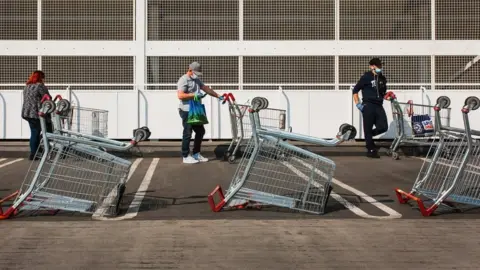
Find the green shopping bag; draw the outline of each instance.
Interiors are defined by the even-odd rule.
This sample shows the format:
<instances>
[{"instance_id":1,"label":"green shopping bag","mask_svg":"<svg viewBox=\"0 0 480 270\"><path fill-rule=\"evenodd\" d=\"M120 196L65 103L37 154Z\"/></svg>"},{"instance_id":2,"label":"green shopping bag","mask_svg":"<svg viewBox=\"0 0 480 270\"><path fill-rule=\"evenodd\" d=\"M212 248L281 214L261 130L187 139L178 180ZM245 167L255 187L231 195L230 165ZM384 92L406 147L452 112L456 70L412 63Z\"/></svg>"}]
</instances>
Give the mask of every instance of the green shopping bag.
<instances>
[{"instance_id":1,"label":"green shopping bag","mask_svg":"<svg viewBox=\"0 0 480 270\"><path fill-rule=\"evenodd\" d=\"M187 123L191 125L204 125L209 123L206 115L205 106L197 99L193 99L189 101L189 112L188 116Z\"/></svg>"}]
</instances>

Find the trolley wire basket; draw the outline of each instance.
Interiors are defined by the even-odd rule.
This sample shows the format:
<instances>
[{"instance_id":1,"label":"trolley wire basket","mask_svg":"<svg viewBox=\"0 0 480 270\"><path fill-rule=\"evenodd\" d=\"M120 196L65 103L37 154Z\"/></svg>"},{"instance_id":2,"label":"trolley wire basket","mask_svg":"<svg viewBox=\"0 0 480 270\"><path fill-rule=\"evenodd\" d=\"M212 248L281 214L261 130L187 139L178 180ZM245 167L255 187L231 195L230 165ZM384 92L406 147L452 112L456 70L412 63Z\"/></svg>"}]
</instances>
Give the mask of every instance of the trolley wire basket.
<instances>
[{"instance_id":1,"label":"trolley wire basket","mask_svg":"<svg viewBox=\"0 0 480 270\"><path fill-rule=\"evenodd\" d=\"M119 158L100 149L100 148L120 150L126 151L142 140L148 139L145 129L137 129L134 137L128 144L90 135L72 132L74 136L68 136L70 131L58 130L54 133L47 133L46 128L46 117L53 112L59 116L65 109L69 110L69 101L61 99L56 103L52 101L46 96L42 101L41 111L39 113L42 130L42 142L19 190L1 201L14 200L13 205L5 211L0 207L0 219L5 219L15 215L21 210L61 210L85 213L95 213L100 216L117 214L119 203L125 189L125 184L131 165L130 161ZM54 116L53 120L58 124L59 118Z\"/></svg>"},{"instance_id":2,"label":"trolley wire basket","mask_svg":"<svg viewBox=\"0 0 480 270\"><path fill-rule=\"evenodd\" d=\"M59 115L61 127L62 129L67 130L74 131L78 133L87 134L92 135L98 137L108 137L108 111L106 110L97 109L74 106L71 106L70 108Z\"/></svg>"},{"instance_id":3,"label":"trolley wire basket","mask_svg":"<svg viewBox=\"0 0 480 270\"><path fill-rule=\"evenodd\" d=\"M436 109L436 118L438 130L438 137L435 143L430 147L429 153L422 166L415 182L410 192L406 192L400 189L395 190L400 203L406 203L410 200L416 201L423 216L430 216L440 205L449 209L454 209L456 204L480 206L480 131L471 130L469 120L469 112L480 108L480 100L476 97L470 97L465 100L465 104L462 110L464 125L463 129L446 126L442 126L439 109Z\"/></svg>"},{"instance_id":4,"label":"trolley wire basket","mask_svg":"<svg viewBox=\"0 0 480 270\"><path fill-rule=\"evenodd\" d=\"M435 108L440 109L439 114L443 126L450 126L450 119L451 109L449 108L450 104L450 100L447 96L442 96L438 98L435 106L426 105L413 103L413 101L403 102L398 102L393 92L388 92L385 98L391 101L393 119L395 123L396 131L395 137L390 147L387 151L387 155L391 155L393 159L398 160L399 158L398 149L402 144L430 146L435 139L439 137L435 128L436 123Z\"/></svg>"},{"instance_id":5,"label":"trolley wire basket","mask_svg":"<svg viewBox=\"0 0 480 270\"><path fill-rule=\"evenodd\" d=\"M249 110L251 106L247 104L238 104L233 94L231 93L223 94L224 98L223 104L228 102L229 113L230 117L232 136L232 140L223 158L230 163L234 163L237 157L237 153L240 149L241 145L245 145L248 140L252 137L252 124L249 115L250 114ZM286 110L270 108L266 108L256 113L263 128L286 131Z\"/></svg>"},{"instance_id":6,"label":"trolley wire basket","mask_svg":"<svg viewBox=\"0 0 480 270\"><path fill-rule=\"evenodd\" d=\"M225 194L220 186L216 187L208 197L209 203L212 210L217 212L225 208L243 208L250 204L254 206L271 205L310 213L323 214L331 191L331 183L335 168L335 163L329 159L290 144L283 139L297 140L327 146L335 146L347 140L355 138L356 132L354 126L343 124L339 133L334 140L324 140L280 130L266 129L262 127L258 112L268 107L268 101L264 98L257 97L252 100L252 105L249 109L249 117L252 124L252 136L247 145L246 150L239 164L228 189ZM218 193L221 201L216 204L213 197Z\"/></svg>"}]
</instances>

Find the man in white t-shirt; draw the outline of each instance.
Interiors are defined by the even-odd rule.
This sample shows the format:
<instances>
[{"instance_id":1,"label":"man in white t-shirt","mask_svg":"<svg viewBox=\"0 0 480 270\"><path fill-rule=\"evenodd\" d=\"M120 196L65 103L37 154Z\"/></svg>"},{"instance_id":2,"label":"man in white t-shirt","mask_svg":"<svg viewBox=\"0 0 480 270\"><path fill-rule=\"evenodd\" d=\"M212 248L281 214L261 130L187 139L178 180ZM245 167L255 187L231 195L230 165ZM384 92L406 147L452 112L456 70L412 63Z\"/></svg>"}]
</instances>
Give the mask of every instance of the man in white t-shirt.
<instances>
[{"instance_id":1,"label":"man in white t-shirt","mask_svg":"<svg viewBox=\"0 0 480 270\"><path fill-rule=\"evenodd\" d=\"M187 73L180 77L177 84L177 95L180 100L179 109L179 114L182 120L183 129L182 144L182 151L183 163L192 164L200 162L206 162L209 160L200 154L202 140L205 133L205 129L203 125L191 125L187 123L189 110L189 100L193 99L196 97L199 99L203 98L207 94L222 100L224 96L221 96L209 87L204 84L198 77L202 76L201 66L198 62L194 62L189 65ZM192 131L195 132L194 144L192 154L190 156L190 142L192 135ZM199 90L202 90L206 93L203 93Z\"/></svg>"}]
</instances>

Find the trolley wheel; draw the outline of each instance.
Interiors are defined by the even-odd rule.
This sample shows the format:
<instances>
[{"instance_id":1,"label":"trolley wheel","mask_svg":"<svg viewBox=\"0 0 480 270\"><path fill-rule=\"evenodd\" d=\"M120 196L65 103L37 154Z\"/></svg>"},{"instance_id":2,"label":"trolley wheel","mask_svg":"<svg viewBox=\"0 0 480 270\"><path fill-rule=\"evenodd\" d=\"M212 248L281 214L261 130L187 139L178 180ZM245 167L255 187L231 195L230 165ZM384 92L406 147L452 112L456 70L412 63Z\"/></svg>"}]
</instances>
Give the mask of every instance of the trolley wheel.
<instances>
[{"instance_id":1,"label":"trolley wheel","mask_svg":"<svg viewBox=\"0 0 480 270\"><path fill-rule=\"evenodd\" d=\"M151 135L151 132L147 126L143 126L143 127L140 128L144 130L145 130L147 134L147 136L145 140L149 139Z\"/></svg>"},{"instance_id":2,"label":"trolley wheel","mask_svg":"<svg viewBox=\"0 0 480 270\"><path fill-rule=\"evenodd\" d=\"M136 129L135 129L133 133L135 141L137 141L137 142L146 140L148 137L148 135L147 130L140 128Z\"/></svg>"},{"instance_id":3,"label":"trolley wheel","mask_svg":"<svg viewBox=\"0 0 480 270\"><path fill-rule=\"evenodd\" d=\"M230 151L226 151L224 154L223 159L224 157L224 161L227 161L231 155L231 152Z\"/></svg>"},{"instance_id":4,"label":"trolley wheel","mask_svg":"<svg viewBox=\"0 0 480 270\"><path fill-rule=\"evenodd\" d=\"M228 162L231 164L234 164L236 159L236 157L232 155L233 156L229 156L228 158Z\"/></svg>"},{"instance_id":5,"label":"trolley wheel","mask_svg":"<svg viewBox=\"0 0 480 270\"><path fill-rule=\"evenodd\" d=\"M397 160L399 160L399 154L397 152L393 152L391 153L392 159Z\"/></svg>"},{"instance_id":6,"label":"trolley wheel","mask_svg":"<svg viewBox=\"0 0 480 270\"><path fill-rule=\"evenodd\" d=\"M476 109L480 108L480 99L478 97L474 96L470 96L465 100L465 104L463 105L467 106L467 105L469 106L471 110L478 110Z\"/></svg>"},{"instance_id":7,"label":"trolley wheel","mask_svg":"<svg viewBox=\"0 0 480 270\"><path fill-rule=\"evenodd\" d=\"M69 101L65 99L60 99L62 100L59 100L56 107L59 113L65 113L69 111L71 105Z\"/></svg>"},{"instance_id":8,"label":"trolley wheel","mask_svg":"<svg viewBox=\"0 0 480 270\"><path fill-rule=\"evenodd\" d=\"M45 107L47 109L45 113L45 114L49 114L53 112L56 108L55 103L53 101L49 100L45 100L44 102L43 100L42 107Z\"/></svg>"},{"instance_id":9,"label":"trolley wheel","mask_svg":"<svg viewBox=\"0 0 480 270\"><path fill-rule=\"evenodd\" d=\"M451 103L451 100L446 96L441 96L437 98L437 102L436 102L439 106L440 108L445 109L449 107Z\"/></svg>"},{"instance_id":10,"label":"trolley wheel","mask_svg":"<svg viewBox=\"0 0 480 270\"><path fill-rule=\"evenodd\" d=\"M342 135L348 132L349 131L351 131L350 135L348 139L349 140L351 140L355 138L357 134L356 128L350 124L344 123L339 128L339 130Z\"/></svg>"},{"instance_id":11,"label":"trolley wheel","mask_svg":"<svg viewBox=\"0 0 480 270\"><path fill-rule=\"evenodd\" d=\"M268 108L269 104L268 100L266 98L260 97L256 97L252 100L251 104L251 108L254 110L260 110Z\"/></svg>"}]
</instances>

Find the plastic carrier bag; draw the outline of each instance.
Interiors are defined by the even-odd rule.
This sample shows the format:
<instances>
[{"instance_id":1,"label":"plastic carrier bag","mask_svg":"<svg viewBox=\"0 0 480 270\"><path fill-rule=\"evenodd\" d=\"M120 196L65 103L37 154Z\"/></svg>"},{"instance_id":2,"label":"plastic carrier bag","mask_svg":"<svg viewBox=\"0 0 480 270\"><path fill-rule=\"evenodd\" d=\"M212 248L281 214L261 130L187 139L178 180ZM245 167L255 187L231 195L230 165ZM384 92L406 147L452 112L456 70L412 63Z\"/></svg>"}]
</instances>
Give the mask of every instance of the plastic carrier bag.
<instances>
[{"instance_id":1,"label":"plastic carrier bag","mask_svg":"<svg viewBox=\"0 0 480 270\"><path fill-rule=\"evenodd\" d=\"M434 127L431 119L429 115L425 114L426 115L413 115L412 114L411 119L413 130L415 136L430 136L434 134Z\"/></svg>"},{"instance_id":2,"label":"plastic carrier bag","mask_svg":"<svg viewBox=\"0 0 480 270\"><path fill-rule=\"evenodd\" d=\"M191 125L204 125L209 123L206 114L205 106L198 100L192 98L189 102L189 111L188 116L187 123Z\"/></svg>"}]
</instances>

